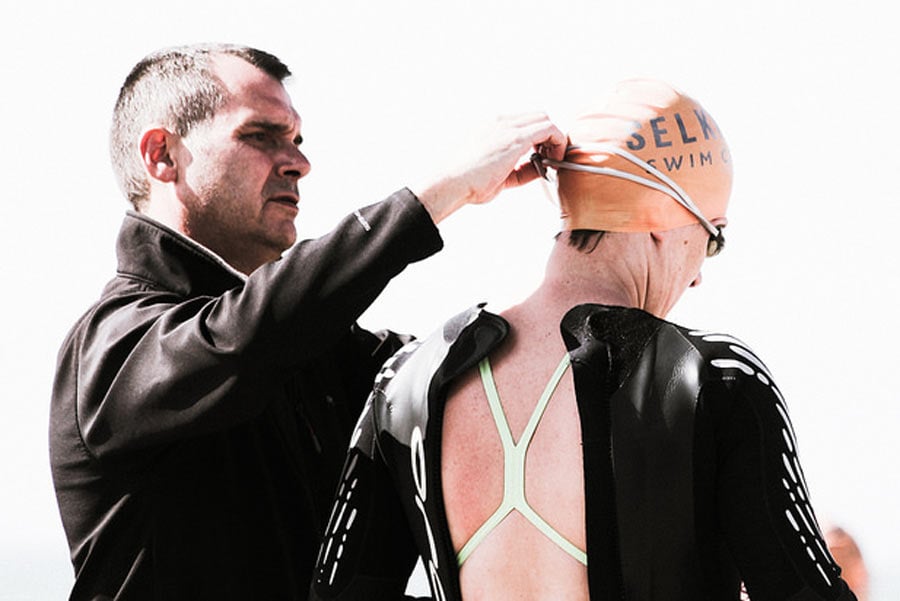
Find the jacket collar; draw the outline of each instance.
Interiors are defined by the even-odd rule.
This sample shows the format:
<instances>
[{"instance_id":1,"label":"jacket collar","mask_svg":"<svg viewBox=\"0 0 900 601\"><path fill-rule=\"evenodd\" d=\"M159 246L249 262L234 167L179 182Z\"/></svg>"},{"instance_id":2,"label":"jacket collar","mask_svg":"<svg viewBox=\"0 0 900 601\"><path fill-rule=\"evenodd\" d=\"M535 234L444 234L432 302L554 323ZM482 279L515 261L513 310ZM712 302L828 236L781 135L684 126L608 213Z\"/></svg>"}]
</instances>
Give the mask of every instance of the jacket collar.
<instances>
[{"instance_id":1,"label":"jacket collar","mask_svg":"<svg viewBox=\"0 0 900 601\"><path fill-rule=\"evenodd\" d=\"M232 288L243 285L247 277L231 267L222 258L190 238L140 213L129 211L126 215L120 230L117 242L118 273L148 281L162 288L185 296L208 295L218 295Z\"/></svg>"}]
</instances>

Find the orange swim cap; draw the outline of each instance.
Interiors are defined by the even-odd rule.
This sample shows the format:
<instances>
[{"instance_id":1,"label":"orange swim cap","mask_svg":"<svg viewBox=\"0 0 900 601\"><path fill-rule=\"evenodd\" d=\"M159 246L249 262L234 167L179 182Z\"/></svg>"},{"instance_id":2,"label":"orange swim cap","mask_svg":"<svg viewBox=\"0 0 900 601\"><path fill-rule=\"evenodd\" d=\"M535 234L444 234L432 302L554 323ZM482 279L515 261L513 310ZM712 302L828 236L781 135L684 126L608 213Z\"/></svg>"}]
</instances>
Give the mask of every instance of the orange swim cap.
<instances>
[{"instance_id":1,"label":"orange swim cap","mask_svg":"<svg viewBox=\"0 0 900 601\"><path fill-rule=\"evenodd\" d=\"M732 182L732 166L728 146L716 123L696 101L662 82L648 79L630 79L620 83L598 109L578 118L569 133L570 146L563 162L544 161L558 168L558 189L564 230L587 229L623 232L662 231L698 222L698 218L673 198L686 195L708 222L725 215ZM629 155L647 163L657 170L657 174L635 164ZM607 172L603 174L575 170L577 164ZM653 183L661 183L664 191Z\"/></svg>"}]
</instances>

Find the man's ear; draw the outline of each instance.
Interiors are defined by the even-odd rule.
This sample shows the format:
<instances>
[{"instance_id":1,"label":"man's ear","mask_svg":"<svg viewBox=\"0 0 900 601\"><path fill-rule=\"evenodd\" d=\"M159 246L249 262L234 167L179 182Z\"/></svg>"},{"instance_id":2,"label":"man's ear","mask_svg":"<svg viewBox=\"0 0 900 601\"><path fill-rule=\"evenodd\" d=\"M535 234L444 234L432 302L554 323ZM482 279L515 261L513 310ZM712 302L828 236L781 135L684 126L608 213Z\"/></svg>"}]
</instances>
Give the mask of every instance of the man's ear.
<instances>
[{"instance_id":1,"label":"man's ear","mask_svg":"<svg viewBox=\"0 0 900 601\"><path fill-rule=\"evenodd\" d=\"M176 162L173 156L174 134L163 128L155 128L146 131L142 137L140 143L141 156L146 169L149 176L159 181L168 183L176 180L177 175Z\"/></svg>"}]
</instances>

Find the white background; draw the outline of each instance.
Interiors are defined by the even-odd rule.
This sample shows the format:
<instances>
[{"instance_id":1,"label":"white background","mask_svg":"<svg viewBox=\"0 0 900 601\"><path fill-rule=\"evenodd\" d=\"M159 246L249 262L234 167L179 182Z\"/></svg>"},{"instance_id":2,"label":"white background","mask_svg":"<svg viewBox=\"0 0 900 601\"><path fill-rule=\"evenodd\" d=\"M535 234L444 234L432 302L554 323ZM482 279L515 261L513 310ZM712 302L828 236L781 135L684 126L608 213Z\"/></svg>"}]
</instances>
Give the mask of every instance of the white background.
<instances>
[{"instance_id":1,"label":"white background","mask_svg":"<svg viewBox=\"0 0 900 601\"><path fill-rule=\"evenodd\" d=\"M289 87L301 116L313 171L301 184L302 208L297 224L304 238L322 233L342 216L443 165L448 149L463 145L498 115L533 110L547 111L564 129L577 112L625 76L665 78L701 101L718 122L730 142L736 173L726 251L704 268L704 285L689 292L669 318L689 326L728 331L745 340L765 359L788 399L814 504L820 516L840 522L858 538L873 572L873 601L900 599L896 470L900 447L896 351L898 335L897 209L897 31L889 3L768 0L739 3L704 0L492 2L258 0L240 4L218 0L158 3L31 1L5 6L0 24L2 198L0 210L0 600L65 599L72 576L47 464L47 415L56 351L71 323L94 299L115 268L113 243L125 207L107 164L108 117L120 84L135 61L160 46L200 41L234 41L262 47L281 57L296 73ZM555 211L535 184L484 207L468 207L441 225L447 248L436 257L407 269L363 318L363 325L425 334L451 314L484 299L497 311L517 301L538 283L557 223Z\"/></svg>"}]
</instances>

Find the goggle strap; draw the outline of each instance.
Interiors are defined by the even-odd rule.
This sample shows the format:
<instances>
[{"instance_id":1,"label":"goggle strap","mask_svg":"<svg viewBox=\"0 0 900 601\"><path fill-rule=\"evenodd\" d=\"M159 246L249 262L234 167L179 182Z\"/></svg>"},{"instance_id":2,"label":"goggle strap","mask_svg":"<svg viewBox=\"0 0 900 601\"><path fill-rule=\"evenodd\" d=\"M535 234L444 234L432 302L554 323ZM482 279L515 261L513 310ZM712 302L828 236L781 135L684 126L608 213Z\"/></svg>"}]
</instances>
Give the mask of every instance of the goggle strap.
<instances>
[{"instance_id":1,"label":"goggle strap","mask_svg":"<svg viewBox=\"0 0 900 601\"><path fill-rule=\"evenodd\" d=\"M570 145L566 151L577 150L584 150L617 155L640 167L659 180L659 182L621 170L590 165L585 165L567 161L560 161L544 158L537 154L533 155L531 159L539 173L544 179L548 179L544 165L548 165L557 169L562 168L620 178L652 188L669 196L694 215L712 237L721 235L721 231L706 219L689 196L676 182L648 163L636 156L615 146L602 144Z\"/></svg>"}]
</instances>

